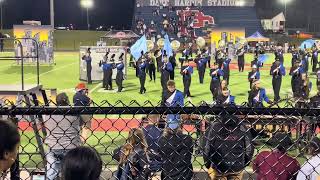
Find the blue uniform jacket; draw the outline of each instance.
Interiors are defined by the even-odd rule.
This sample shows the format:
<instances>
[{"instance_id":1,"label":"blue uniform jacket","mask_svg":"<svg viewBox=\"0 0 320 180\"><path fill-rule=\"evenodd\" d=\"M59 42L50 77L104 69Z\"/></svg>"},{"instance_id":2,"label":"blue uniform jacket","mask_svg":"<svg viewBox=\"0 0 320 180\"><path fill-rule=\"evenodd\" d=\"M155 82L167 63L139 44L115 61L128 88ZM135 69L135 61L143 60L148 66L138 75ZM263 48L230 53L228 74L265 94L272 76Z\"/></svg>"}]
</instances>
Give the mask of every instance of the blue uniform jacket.
<instances>
[{"instance_id":1,"label":"blue uniform jacket","mask_svg":"<svg viewBox=\"0 0 320 180\"><path fill-rule=\"evenodd\" d=\"M223 71L224 73L229 72L229 65L231 61L231 60L232 59L228 58L223 62Z\"/></svg>"},{"instance_id":2,"label":"blue uniform jacket","mask_svg":"<svg viewBox=\"0 0 320 180\"><path fill-rule=\"evenodd\" d=\"M281 63L279 71L280 73L277 75L284 76L285 76L286 72L286 71L283 65ZM273 72L275 69L273 66L270 71L270 75L273 75Z\"/></svg>"},{"instance_id":3,"label":"blue uniform jacket","mask_svg":"<svg viewBox=\"0 0 320 180\"><path fill-rule=\"evenodd\" d=\"M204 68L207 62L208 62L208 58L201 58L198 62L198 64L197 62L198 67L203 67L204 65Z\"/></svg>"},{"instance_id":4,"label":"blue uniform jacket","mask_svg":"<svg viewBox=\"0 0 320 180\"><path fill-rule=\"evenodd\" d=\"M180 107L184 106L184 97L182 92L178 90L176 90L176 93L174 97L172 102L170 104L167 102L165 102L165 105L168 107L177 107L182 106ZM172 123L176 123L180 121L180 115L178 114L168 114L167 117L167 122L168 124Z\"/></svg>"},{"instance_id":5,"label":"blue uniform jacket","mask_svg":"<svg viewBox=\"0 0 320 180\"><path fill-rule=\"evenodd\" d=\"M188 74L192 75L193 73L193 67L191 66L186 67L183 71L185 70L189 73Z\"/></svg>"},{"instance_id":6,"label":"blue uniform jacket","mask_svg":"<svg viewBox=\"0 0 320 180\"><path fill-rule=\"evenodd\" d=\"M104 63L102 66L103 71L104 70L108 70L113 69L113 64L108 63Z\"/></svg>"},{"instance_id":7,"label":"blue uniform jacket","mask_svg":"<svg viewBox=\"0 0 320 180\"><path fill-rule=\"evenodd\" d=\"M139 75L141 75L145 74L146 63L144 62L140 64L139 67Z\"/></svg>"},{"instance_id":8,"label":"blue uniform jacket","mask_svg":"<svg viewBox=\"0 0 320 180\"><path fill-rule=\"evenodd\" d=\"M171 63L169 62L165 64L164 69L171 72L173 69L173 67Z\"/></svg>"},{"instance_id":9,"label":"blue uniform jacket","mask_svg":"<svg viewBox=\"0 0 320 180\"><path fill-rule=\"evenodd\" d=\"M118 71L122 71L124 68L124 64L123 63L119 63L119 65L118 63L116 67Z\"/></svg>"},{"instance_id":10,"label":"blue uniform jacket","mask_svg":"<svg viewBox=\"0 0 320 180\"><path fill-rule=\"evenodd\" d=\"M219 69L216 71L218 71L217 74L213 75L212 74L212 73L217 70L212 69L210 70L210 75L213 81L214 80L220 80L220 76L223 76L224 74L223 70Z\"/></svg>"},{"instance_id":11,"label":"blue uniform jacket","mask_svg":"<svg viewBox=\"0 0 320 180\"><path fill-rule=\"evenodd\" d=\"M265 89L261 88L259 91L259 97L257 100L254 96L252 103L253 101L253 106L255 106L257 104L261 104L264 102L262 101L269 102L269 98L267 97Z\"/></svg>"}]
</instances>

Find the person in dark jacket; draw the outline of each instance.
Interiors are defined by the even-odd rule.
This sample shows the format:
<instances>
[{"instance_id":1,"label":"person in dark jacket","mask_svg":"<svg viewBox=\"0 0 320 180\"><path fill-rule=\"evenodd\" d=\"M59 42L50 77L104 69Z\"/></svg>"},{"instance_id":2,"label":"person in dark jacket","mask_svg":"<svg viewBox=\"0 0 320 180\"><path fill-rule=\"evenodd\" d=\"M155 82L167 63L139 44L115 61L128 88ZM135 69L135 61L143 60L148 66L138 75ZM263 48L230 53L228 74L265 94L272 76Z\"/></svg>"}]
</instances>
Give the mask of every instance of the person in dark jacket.
<instances>
[{"instance_id":1,"label":"person in dark jacket","mask_svg":"<svg viewBox=\"0 0 320 180\"><path fill-rule=\"evenodd\" d=\"M231 60L230 58L226 58L223 63L223 79L226 80L227 84L228 86L229 84L230 70L229 66L231 61Z\"/></svg>"},{"instance_id":2,"label":"person in dark jacket","mask_svg":"<svg viewBox=\"0 0 320 180\"><path fill-rule=\"evenodd\" d=\"M291 67L289 75L290 74L292 76L291 80L291 84L293 95L293 97L298 98L299 98L299 97L301 93L301 91L300 87L302 83L301 74L304 72L302 66L301 68L301 64L300 61L296 61L293 67Z\"/></svg>"},{"instance_id":3,"label":"person in dark jacket","mask_svg":"<svg viewBox=\"0 0 320 180\"><path fill-rule=\"evenodd\" d=\"M205 55L200 55L202 56L200 57L196 60L198 71L199 76L199 80L200 84L203 84L205 72L206 70L206 65L208 60L209 59L204 56Z\"/></svg>"},{"instance_id":4,"label":"person in dark jacket","mask_svg":"<svg viewBox=\"0 0 320 180\"><path fill-rule=\"evenodd\" d=\"M124 66L123 59L124 53L122 53L119 58L119 63L116 64L117 73L116 78L116 83L118 87L118 92L121 92L123 87L122 84L124 76L123 78L123 72Z\"/></svg>"},{"instance_id":5,"label":"person in dark jacket","mask_svg":"<svg viewBox=\"0 0 320 180\"><path fill-rule=\"evenodd\" d=\"M254 80L253 82L251 91L249 93L248 102L250 107L256 107L260 108L264 107L263 102L264 101L268 103L269 104L273 103L272 102L268 97L265 89L260 87L260 81L258 80Z\"/></svg>"},{"instance_id":6,"label":"person in dark jacket","mask_svg":"<svg viewBox=\"0 0 320 180\"><path fill-rule=\"evenodd\" d=\"M161 159L160 152L159 141L163 133L162 129L158 128L158 124L160 117L159 115L155 114L151 114L147 116L148 121L148 125L146 125L143 129L144 134L148 147L148 153L150 164L150 168L151 172L156 172L160 170L161 170L162 161Z\"/></svg>"},{"instance_id":7,"label":"person in dark jacket","mask_svg":"<svg viewBox=\"0 0 320 180\"><path fill-rule=\"evenodd\" d=\"M193 167L191 162L193 150L193 141L191 136L183 134L179 122L169 124L163 135L159 140L160 152L163 162L162 166L161 179L164 180L191 180L193 175Z\"/></svg>"},{"instance_id":8,"label":"person in dark jacket","mask_svg":"<svg viewBox=\"0 0 320 180\"><path fill-rule=\"evenodd\" d=\"M190 91L191 79L193 72L193 67L191 66L190 65L188 61L184 61L183 66L181 68L181 74L183 78L184 92L184 97L191 97Z\"/></svg>"},{"instance_id":9,"label":"person in dark jacket","mask_svg":"<svg viewBox=\"0 0 320 180\"><path fill-rule=\"evenodd\" d=\"M91 53L89 48L86 53L82 58L82 61L83 59L86 63L87 78L87 82L88 84L92 84L91 74L92 68L91 61L92 63Z\"/></svg>"},{"instance_id":10,"label":"person in dark jacket","mask_svg":"<svg viewBox=\"0 0 320 180\"><path fill-rule=\"evenodd\" d=\"M250 162L253 156L254 148L252 141L251 133L248 130L245 125L243 125L237 117L232 115L228 115L226 116L222 116L217 119L213 119L206 133L205 138L207 140L205 143L204 154L203 156L206 168L208 168L208 172L211 179L221 178L234 179L242 179L242 172L245 168Z\"/></svg>"},{"instance_id":11,"label":"person in dark jacket","mask_svg":"<svg viewBox=\"0 0 320 180\"><path fill-rule=\"evenodd\" d=\"M161 69L160 67L161 75L161 81L162 91L165 91L167 87L167 83L170 79L170 72L173 70L172 65L168 60L168 58L166 54L164 54L163 57L163 63Z\"/></svg>"}]
</instances>

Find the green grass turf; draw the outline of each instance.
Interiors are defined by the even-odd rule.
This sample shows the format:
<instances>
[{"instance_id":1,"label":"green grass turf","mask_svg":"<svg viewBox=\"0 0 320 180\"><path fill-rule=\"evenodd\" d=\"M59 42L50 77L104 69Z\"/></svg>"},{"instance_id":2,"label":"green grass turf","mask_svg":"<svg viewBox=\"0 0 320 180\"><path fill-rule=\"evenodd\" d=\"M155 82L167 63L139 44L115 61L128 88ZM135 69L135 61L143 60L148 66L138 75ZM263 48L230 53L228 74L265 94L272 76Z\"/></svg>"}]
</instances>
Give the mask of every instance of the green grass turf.
<instances>
[{"instance_id":1,"label":"green grass turf","mask_svg":"<svg viewBox=\"0 0 320 180\"><path fill-rule=\"evenodd\" d=\"M44 88L57 88L59 93L60 92L66 91L71 98L74 93L74 87L79 81L79 56L78 52L55 52L55 57L56 65L40 67L40 81ZM89 85L89 89L95 89L90 94L91 98L96 102L99 103L106 100L113 104L120 100L127 104L134 100L142 105L146 101L150 101L155 105L161 100L161 94L160 73L155 74L157 75L156 83L149 81L149 77L147 77L146 84L147 93L143 95L139 94L139 79L135 77L135 70L132 68L128 68L128 79L124 81L125 91L120 93L104 92L97 92L101 89L99 83ZM230 77L230 87L232 95L236 96L236 103L238 104L247 101L247 97L249 88L249 84L247 80L248 71L240 73L236 70L232 70ZM206 69L204 84L199 84L198 75L197 71L193 74L190 92L194 96L191 100L193 104L198 104L202 101L212 102L212 98L209 87L210 87L210 82L209 69ZM0 84L20 84L21 80L20 66L18 66L12 61L0 61ZM287 95L291 96L291 89L290 80L291 78L288 74L288 69L291 64L291 54L285 54L285 66L287 70L287 75L283 78L281 92L280 96L284 99ZM273 100L272 79L269 74L269 70L261 70L261 85L266 88L267 94ZM26 84L32 84L36 83L36 68L33 66L25 66L25 80ZM175 74L175 80L177 85L177 89L183 90L182 78L179 72L180 70L176 69ZM311 80L313 83L313 87L311 94L316 94L315 81L315 76L311 75ZM265 64L272 64L275 55L270 55L270 57ZM248 54L246 57L246 63L250 63L252 59L252 54ZM116 88L115 81L112 85ZM232 63L236 63L235 59Z\"/></svg>"},{"instance_id":2,"label":"green grass turf","mask_svg":"<svg viewBox=\"0 0 320 180\"><path fill-rule=\"evenodd\" d=\"M88 145L95 148L99 152L101 156L105 166L109 168L116 167L117 163L116 161L112 159L112 155L114 150L124 144L128 134L127 132L94 132L87 141ZM35 138L34 133L29 131L30 132L22 132L21 136L20 157L19 155L20 166L26 168L43 168L43 162L38 150L37 145ZM193 167L196 169L205 169L204 162L202 156L197 156L193 155L192 160ZM292 157L296 157L300 164L303 164L310 156L297 156L298 152L297 149L292 149L289 153ZM264 145L258 145L255 150L254 157L258 153L264 151L270 151L271 147ZM196 138L195 133L190 134L194 139ZM47 148L45 147L45 148L47 152Z\"/></svg>"}]
</instances>

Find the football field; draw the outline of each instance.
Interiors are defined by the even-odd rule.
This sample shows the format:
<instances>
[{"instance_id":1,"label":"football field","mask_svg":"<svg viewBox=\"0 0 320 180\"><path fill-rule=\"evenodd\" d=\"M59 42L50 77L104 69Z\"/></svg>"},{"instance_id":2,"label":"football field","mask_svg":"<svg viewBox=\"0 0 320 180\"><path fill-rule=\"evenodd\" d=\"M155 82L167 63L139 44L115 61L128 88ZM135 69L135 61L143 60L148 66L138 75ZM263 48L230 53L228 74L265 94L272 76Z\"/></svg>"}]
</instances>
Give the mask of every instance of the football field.
<instances>
[{"instance_id":1,"label":"football field","mask_svg":"<svg viewBox=\"0 0 320 180\"><path fill-rule=\"evenodd\" d=\"M99 82L89 85L90 93L90 97L98 104L105 100L114 105L119 100L128 105L131 101L137 101L141 106L147 101L151 101L154 106L161 100L161 94L160 73L156 74L156 82L150 81L147 75L146 84L147 93L141 95L139 92L139 80L135 75L135 69L129 66L128 71L128 78L124 82L124 91L120 93L113 91L106 91L101 88L102 84ZM74 88L79 81L79 52L55 52L54 56L56 64L51 66L47 65L41 65L40 70L40 83L47 89L56 88L60 92L67 92L70 97L71 98L74 93ZM253 58L253 54L247 54L245 58L246 60L246 65L245 72L239 73L237 69L237 61L233 60L231 63L230 86L231 94L237 98L235 100L238 105L247 101L249 87L249 83L247 79L247 75L250 70L250 62ZM192 79L190 91L193 96L191 99L185 99L185 101L191 100L192 104L199 105L201 101L212 102L212 96L209 88L210 86L210 81L209 70L207 67L205 77L204 84L199 84L198 71L195 69ZM6 61L0 60L0 84L21 84L21 67L14 61ZM261 70L261 86L266 88L267 94L273 100L272 78L269 74L269 70L271 65L274 60L274 55L270 54L268 59ZM286 76L282 79L281 98L292 95L290 81L291 77L288 75L291 64L291 54L286 54L285 58ZM36 84L36 66L25 66L25 84ZM177 85L177 89L183 91L182 78L180 74L180 69L175 69L175 80ZM316 94L315 75L311 75L310 78L313 84L311 95ZM116 83L113 81L113 88L116 89ZM308 68L311 69L311 64Z\"/></svg>"}]
</instances>

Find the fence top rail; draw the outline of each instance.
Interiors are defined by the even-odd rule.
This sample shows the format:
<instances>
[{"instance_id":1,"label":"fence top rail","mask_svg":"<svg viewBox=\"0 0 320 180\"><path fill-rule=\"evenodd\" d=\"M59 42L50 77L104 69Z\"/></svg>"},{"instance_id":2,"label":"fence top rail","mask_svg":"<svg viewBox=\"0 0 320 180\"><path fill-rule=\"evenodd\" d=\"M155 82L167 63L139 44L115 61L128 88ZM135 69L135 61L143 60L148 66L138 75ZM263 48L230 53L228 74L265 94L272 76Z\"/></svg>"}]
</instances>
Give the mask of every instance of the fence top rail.
<instances>
[{"instance_id":1,"label":"fence top rail","mask_svg":"<svg viewBox=\"0 0 320 180\"><path fill-rule=\"evenodd\" d=\"M147 107L143 106L121 107L94 107L76 106L78 107L68 106L69 107L63 106L49 107L43 106L37 107L33 106L25 107L0 107L0 115L63 115L95 114L105 115L128 114L188 114L211 115L226 115L230 114L235 115L241 115L245 116L252 115L279 116L320 116L320 108L259 108L239 107L231 106L233 107L212 106L214 107L206 106L180 107Z\"/></svg>"}]
</instances>

